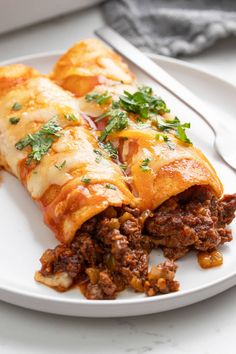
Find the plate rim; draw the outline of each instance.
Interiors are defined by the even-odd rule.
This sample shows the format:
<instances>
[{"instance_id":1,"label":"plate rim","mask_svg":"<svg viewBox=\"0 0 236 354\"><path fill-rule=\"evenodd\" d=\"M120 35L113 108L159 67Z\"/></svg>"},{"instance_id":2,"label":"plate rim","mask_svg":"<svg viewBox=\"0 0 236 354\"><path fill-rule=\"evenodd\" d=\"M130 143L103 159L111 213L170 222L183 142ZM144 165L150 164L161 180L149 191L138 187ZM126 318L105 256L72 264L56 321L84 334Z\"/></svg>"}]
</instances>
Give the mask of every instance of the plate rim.
<instances>
[{"instance_id":1,"label":"plate rim","mask_svg":"<svg viewBox=\"0 0 236 354\"><path fill-rule=\"evenodd\" d=\"M220 279L214 280L202 286L167 294L163 296L124 299L104 300L94 300L67 298L60 298L56 293L49 296L44 294L39 294L26 290L17 289L17 288L6 285L0 285L0 300L3 294L3 301L40 311L44 311L42 309L38 309L28 304L23 305L16 301L11 301L5 298L7 294L24 297L26 301L30 299L42 301L50 307L45 312L62 314L66 314L55 310L49 306L65 305L67 304L87 307L88 306L92 307L97 306L101 309L106 308L133 305L139 305L155 303L168 303L173 298L179 302L171 309L182 307L189 304L181 304L180 300L184 297L194 294L198 294L211 289L209 296L194 300L189 303L195 303L207 298L209 298L235 285L236 281L236 269L226 276L222 276ZM167 57L151 53L147 53L150 58L159 62L165 62L189 69L207 76L215 80L219 81L223 84L236 91L236 85L224 79L201 68L196 65L187 63L178 59ZM43 59L49 57L58 56L62 54L63 50L58 50L56 51L49 51L30 54L5 60L0 62L0 65L7 65L32 60ZM223 289L218 289L216 287L225 283L228 283ZM101 314L87 317L104 317ZM162 312L154 310L153 312L145 311L145 313L151 313ZM134 316L134 313L128 314L125 316ZM108 317L113 317L113 315L109 315Z\"/></svg>"}]
</instances>

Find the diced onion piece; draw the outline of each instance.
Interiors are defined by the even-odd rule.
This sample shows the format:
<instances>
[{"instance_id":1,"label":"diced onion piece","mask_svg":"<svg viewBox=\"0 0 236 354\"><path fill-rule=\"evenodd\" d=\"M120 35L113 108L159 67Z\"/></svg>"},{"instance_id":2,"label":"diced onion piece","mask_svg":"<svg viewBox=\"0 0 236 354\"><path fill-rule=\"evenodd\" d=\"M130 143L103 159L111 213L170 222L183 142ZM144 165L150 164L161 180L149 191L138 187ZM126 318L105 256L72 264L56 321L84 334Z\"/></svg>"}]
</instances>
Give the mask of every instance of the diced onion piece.
<instances>
[{"instance_id":1,"label":"diced onion piece","mask_svg":"<svg viewBox=\"0 0 236 354\"><path fill-rule=\"evenodd\" d=\"M216 250L209 252L199 252L198 255L198 262L201 267L205 269L219 266L223 264L223 256L220 251Z\"/></svg>"}]
</instances>

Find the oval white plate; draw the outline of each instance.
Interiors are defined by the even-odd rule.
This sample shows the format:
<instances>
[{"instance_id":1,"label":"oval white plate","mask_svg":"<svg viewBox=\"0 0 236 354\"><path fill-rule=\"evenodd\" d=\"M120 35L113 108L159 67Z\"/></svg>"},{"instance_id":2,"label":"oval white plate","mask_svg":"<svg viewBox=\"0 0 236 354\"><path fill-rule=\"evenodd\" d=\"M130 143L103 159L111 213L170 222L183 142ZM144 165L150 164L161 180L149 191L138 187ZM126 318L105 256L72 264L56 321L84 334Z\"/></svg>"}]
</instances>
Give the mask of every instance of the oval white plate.
<instances>
[{"instance_id":1,"label":"oval white plate","mask_svg":"<svg viewBox=\"0 0 236 354\"><path fill-rule=\"evenodd\" d=\"M45 249L56 246L56 241L53 235L43 223L42 216L40 211L17 180L3 171L3 181L0 188L1 222L0 273L0 299L10 303L36 310L59 314L92 317L108 317L140 315L164 311L195 303L221 292L236 284L236 259L235 255L236 241L222 247L224 258L224 263L221 267L209 270L203 270L199 267L194 253L189 254L178 262L177 278L180 282L182 288L179 292L150 298L128 291L121 294L116 300L108 301L88 301L75 289L66 293L59 293L35 282L33 278L35 270L40 268L39 258ZM236 88L226 82L182 62L158 56L152 56L161 66L191 89L208 105L214 115L220 117L228 125L235 129L235 122L234 118L236 107L235 101L236 93ZM226 192L235 192L235 173L221 161L213 149L213 135L209 128L195 115L139 71L133 68L138 77L139 81L151 85L164 98L175 113L184 121L191 121L192 126L190 134L193 141L202 149L212 162L225 186ZM58 58L59 53L49 53L15 59L1 64L20 62L34 67L45 73L49 72ZM160 262L163 258L161 252L152 252L152 262ZM233 227L235 233L235 223Z\"/></svg>"}]
</instances>

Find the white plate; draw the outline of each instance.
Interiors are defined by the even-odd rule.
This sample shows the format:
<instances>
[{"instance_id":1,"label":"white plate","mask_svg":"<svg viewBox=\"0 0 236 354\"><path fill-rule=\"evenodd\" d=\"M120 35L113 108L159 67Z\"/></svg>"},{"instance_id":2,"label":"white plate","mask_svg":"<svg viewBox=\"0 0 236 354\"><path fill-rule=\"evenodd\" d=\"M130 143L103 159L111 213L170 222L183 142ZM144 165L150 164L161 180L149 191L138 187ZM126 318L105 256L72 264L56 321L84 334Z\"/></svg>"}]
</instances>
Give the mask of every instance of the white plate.
<instances>
[{"instance_id":1,"label":"white plate","mask_svg":"<svg viewBox=\"0 0 236 354\"><path fill-rule=\"evenodd\" d=\"M179 292L150 298L127 291L123 293L116 300L106 301L87 301L77 289L64 293L58 293L53 290L35 282L33 278L35 270L40 268L39 258L45 249L56 246L56 241L53 235L44 224L42 220L42 214L24 189L16 179L3 171L3 182L0 187L1 231L0 264L0 299L10 303L36 310L59 314L92 317L111 317L139 315L164 311L191 304L210 297L223 291L236 284L236 259L235 255L236 241L222 247L224 258L223 266L208 270L202 270L198 265L195 254L189 254L178 262L177 278L180 282L182 288ZM235 129L235 122L234 118L236 107L235 101L236 93L235 87L215 77L179 61L158 56L154 56L154 59L165 69L191 89L208 105L214 115L222 118L225 123ZM235 192L235 174L218 157L213 149L213 135L209 128L194 114L137 70L133 68L140 81L153 86L160 95L164 98L175 113L184 121L191 121L192 125L190 135L192 139L204 152L210 158L225 186L226 192ZM58 53L49 53L19 58L11 61L30 65L45 73L49 72L58 58ZM163 258L161 252L154 251L151 259L156 262L160 262ZM1 64L11 63L9 61ZM233 227L235 233L235 223Z\"/></svg>"}]
</instances>

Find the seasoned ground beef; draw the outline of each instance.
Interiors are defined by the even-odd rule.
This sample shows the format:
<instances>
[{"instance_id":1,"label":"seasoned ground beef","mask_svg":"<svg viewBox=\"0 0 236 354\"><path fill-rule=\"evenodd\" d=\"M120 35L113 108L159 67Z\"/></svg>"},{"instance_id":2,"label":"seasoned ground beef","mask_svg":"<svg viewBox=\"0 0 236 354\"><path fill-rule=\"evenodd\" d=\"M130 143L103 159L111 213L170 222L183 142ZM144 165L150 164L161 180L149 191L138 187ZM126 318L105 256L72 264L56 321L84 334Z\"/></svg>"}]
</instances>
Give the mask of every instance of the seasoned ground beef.
<instances>
[{"instance_id":1,"label":"seasoned ground beef","mask_svg":"<svg viewBox=\"0 0 236 354\"><path fill-rule=\"evenodd\" d=\"M42 267L40 273L46 280L55 275L66 274L70 280L65 288L60 285L57 290L67 290L69 286L79 285L84 295L89 299L115 299L118 293L128 287L138 292L143 292L150 296L172 292L179 290L179 284L175 279L177 265L172 261L179 258L192 249L203 251L214 250L219 245L232 240L231 231L225 228L233 219L236 208L236 195L227 195L219 201L207 187L193 187L170 199L164 203L153 213L146 211L141 213L137 208L133 209L129 207L117 208L110 207L102 213L85 222L77 232L71 244L58 246L53 250L47 250L41 258ZM150 271L148 267L150 250L158 247L163 248L165 256L172 260L153 266Z\"/></svg>"},{"instance_id":2,"label":"seasoned ground beef","mask_svg":"<svg viewBox=\"0 0 236 354\"><path fill-rule=\"evenodd\" d=\"M163 263L152 267L150 272L149 272L147 281L145 281L144 288L145 293L149 296L153 296L158 294L159 293L165 294L171 292L177 291L179 287L179 283L175 281L174 282L175 273L177 269L177 265L173 262L169 261L167 261Z\"/></svg>"},{"instance_id":3,"label":"seasoned ground beef","mask_svg":"<svg viewBox=\"0 0 236 354\"><path fill-rule=\"evenodd\" d=\"M219 245L232 240L232 235L231 230L226 230L226 226L233 220L236 208L236 194L230 195L226 195L220 200L217 199L211 190L205 187L198 187L193 187L182 193L169 199L158 208L152 217L148 219L145 226L147 233L151 236L153 247L162 247L164 251L165 256L173 260L180 258L191 249L195 249L201 251L207 251L215 249Z\"/></svg>"},{"instance_id":4,"label":"seasoned ground beef","mask_svg":"<svg viewBox=\"0 0 236 354\"><path fill-rule=\"evenodd\" d=\"M85 296L89 299L114 299L118 293L128 287L130 287L139 292L144 292L150 296L159 293L165 293L178 290L179 284L174 279L177 266L170 262L163 263L158 265L158 274L150 278L148 268L150 245L149 240L142 234L143 222L147 216L140 213L139 209L132 209L128 207L122 208L109 208L104 212L86 222L76 234L74 239L70 245L59 245L53 250L49 250L45 252L41 259L42 266L41 273L44 277L66 272L73 280L72 285L82 284L81 288ZM61 287L57 290L63 290Z\"/></svg>"}]
</instances>

